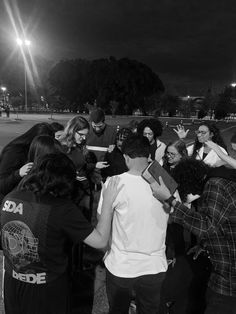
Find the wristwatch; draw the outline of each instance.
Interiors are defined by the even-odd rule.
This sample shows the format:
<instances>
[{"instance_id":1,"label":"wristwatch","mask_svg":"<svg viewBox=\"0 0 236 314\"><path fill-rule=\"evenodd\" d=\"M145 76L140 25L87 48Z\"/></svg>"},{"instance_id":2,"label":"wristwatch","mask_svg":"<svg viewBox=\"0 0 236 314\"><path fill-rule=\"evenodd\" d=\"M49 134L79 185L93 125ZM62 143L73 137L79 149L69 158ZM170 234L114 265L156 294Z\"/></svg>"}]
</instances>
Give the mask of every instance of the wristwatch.
<instances>
[{"instance_id":1,"label":"wristwatch","mask_svg":"<svg viewBox=\"0 0 236 314\"><path fill-rule=\"evenodd\" d=\"M171 207L174 200L176 200L176 198L172 195L167 199L163 201L165 202Z\"/></svg>"}]
</instances>

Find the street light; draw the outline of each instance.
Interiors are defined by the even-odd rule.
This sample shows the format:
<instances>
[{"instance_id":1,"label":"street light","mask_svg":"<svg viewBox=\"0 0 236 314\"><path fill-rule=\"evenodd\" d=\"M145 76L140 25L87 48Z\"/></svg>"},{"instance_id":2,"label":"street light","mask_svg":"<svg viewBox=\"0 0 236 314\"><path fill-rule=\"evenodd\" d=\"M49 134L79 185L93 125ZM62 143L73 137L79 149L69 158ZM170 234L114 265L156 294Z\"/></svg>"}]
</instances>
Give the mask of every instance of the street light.
<instances>
[{"instance_id":1,"label":"street light","mask_svg":"<svg viewBox=\"0 0 236 314\"><path fill-rule=\"evenodd\" d=\"M27 94L27 69L26 54L24 54L24 51L25 47L29 47L31 45L31 41L27 39L25 39L17 38L16 41L18 45L22 48L22 53L24 64L24 81L25 97L25 109L26 113L28 109Z\"/></svg>"},{"instance_id":2,"label":"street light","mask_svg":"<svg viewBox=\"0 0 236 314\"><path fill-rule=\"evenodd\" d=\"M7 89L6 87L2 86L1 85L1 89L3 93L3 105L5 109L6 103L6 97L5 93Z\"/></svg>"}]
</instances>

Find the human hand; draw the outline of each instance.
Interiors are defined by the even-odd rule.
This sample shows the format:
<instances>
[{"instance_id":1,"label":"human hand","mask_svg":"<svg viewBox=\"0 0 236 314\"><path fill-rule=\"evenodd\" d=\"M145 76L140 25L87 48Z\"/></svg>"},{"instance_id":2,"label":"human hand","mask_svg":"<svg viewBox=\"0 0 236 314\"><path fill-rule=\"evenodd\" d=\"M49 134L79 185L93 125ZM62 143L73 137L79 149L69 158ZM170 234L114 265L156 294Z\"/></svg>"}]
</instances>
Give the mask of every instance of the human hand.
<instances>
[{"instance_id":1,"label":"human hand","mask_svg":"<svg viewBox=\"0 0 236 314\"><path fill-rule=\"evenodd\" d=\"M188 255L193 254L194 254L193 256L193 260L195 260L200 256L198 255L204 254L208 254L208 251L204 249L204 248L199 245L197 245L189 249L187 253Z\"/></svg>"},{"instance_id":2,"label":"human hand","mask_svg":"<svg viewBox=\"0 0 236 314\"><path fill-rule=\"evenodd\" d=\"M110 153L114 150L115 146L116 145L109 145L108 149L108 153Z\"/></svg>"},{"instance_id":3,"label":"human hand","mask_svg":"<svg viewBox=\"0 0 236 314\"><path fill-rule=\"evenodd\" d=\"M178 125L177 124L176 129L173 129L176 134L178 135L179 139L183 139L186 138L187 135L189 131L189 129L185 130L184 126L180 125Z\"/></svg>"},{"instance_id":4,"label":"human hand","mask_svg":"<svg viewBox=\"0 0 236 314\"><path fill-rule=\"evenodd\" d=\"M101 162L97 162L95 167L98 169L101 169L109 167L109 165L105 160L104 162L100 161Z\"/></svg>"},{"instance_id":5,"label":"human hand","mask_svg":"<svg viewBox=\"0 0 236 314\"><path fill-rule=\"evenodd\" d=\"M204 143L207 145L207 146L218 154L218 153L222 152L220 148L215 142L209 140Z\"/></svg>"},{"instance_id":6,"label":"human hand","mask_svg":"<svg viewBox=\"0 0 236 314\"><path fill-rule=\"evenodd\" d=\"M113 202L114 202L118 194L121 190L123 188L123 184L119 186L120 180L121 179L117 176L114 176L110 178L107 185L103 185L103 190L102 194L103 200L103 206L101 207L104 207L112 209Z\"/></svg>"},{"instance_id":7,"label":"human hand","mask_svg":"<svg viewBox=\"0 0 236 314\"><path fill-rule=\"evenodd\" d=\"M153 194L154 197L163 202L171 196L171 194L169 190L164 183L161 176L160 178L159 176L159 180L160 184L156 181L150 184Z\"/></svg>"},{"instance_id":8,"label":"human hand","mask_svg":"<svg viewBox=\"0 0 236 314\"><path fill-rule=\"evenodd\" d=\"M33 162L30 162L26 164L20 168L19 173L20 176L23 177L27 175L31 169L33 165Z\"/></svg>"}]
</instances>

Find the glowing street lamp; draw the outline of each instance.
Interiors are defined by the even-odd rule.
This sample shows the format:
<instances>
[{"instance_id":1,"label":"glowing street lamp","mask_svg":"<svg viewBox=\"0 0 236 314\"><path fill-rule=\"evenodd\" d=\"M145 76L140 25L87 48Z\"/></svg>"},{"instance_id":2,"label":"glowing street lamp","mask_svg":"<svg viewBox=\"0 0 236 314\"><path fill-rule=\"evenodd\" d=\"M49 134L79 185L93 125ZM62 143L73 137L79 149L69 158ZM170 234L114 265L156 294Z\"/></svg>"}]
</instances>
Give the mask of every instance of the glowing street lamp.
<instances>
[{"instance_id":1,"label":"glowing street lamp","mask_svg":"<svg viewBox=\"0 0 236 314\"><path fill-rule=\"evenodd\" d=\"M6 92L7 88L3 86L1 86L1 89L3 93L3 105L5 109L6 103Z\"/></svg>"},{"instance_id":2,"label":"glowing street lamp","mask_svg":"<svg viewBox=\"0 0 236 314\"><path fill-rule=\"evenodd\" d=\"M231 86L231 87L235 88L236 87L236 83L234 82L230 84Z\"/></svg>"},{"instance_id":3,"label":"glowing street lamp","mask_svg":"<svg viewBox=\"0 0 236 314\"><path fill-rule=\"evenodd\" d=\"M25 97L25 109L26 113L28 109L27 92L27 70L26 57L26 53L25 56L23 51L22 50L24 65L24 81ZM31 45L31 41L27 39L25 39L17 38L16 41L18 45L24 49L27 47L29 47Z\"/></svg>"}]
</instances>

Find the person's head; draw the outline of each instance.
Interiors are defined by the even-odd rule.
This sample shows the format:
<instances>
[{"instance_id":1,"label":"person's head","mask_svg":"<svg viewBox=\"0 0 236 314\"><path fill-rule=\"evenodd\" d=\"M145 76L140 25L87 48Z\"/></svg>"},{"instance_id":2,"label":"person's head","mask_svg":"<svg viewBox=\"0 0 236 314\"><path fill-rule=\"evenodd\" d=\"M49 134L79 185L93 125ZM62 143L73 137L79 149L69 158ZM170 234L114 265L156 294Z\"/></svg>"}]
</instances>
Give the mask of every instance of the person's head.
<instances>
[{"instance_id":1,"label":"person's head","mask_svg":"<svg viewBox=\"0 0 236 314\"><path fill-rule=\"evenodd\" d=\"M197 194L201 195L205 184L205 180L211 168L210 166L206 165L203 161L190 158L183 158L175 167L173 170L173 176L178 184L178 191L180 195L182 201L186 201L186 198L188 194L192 193L193 195Z\"/></svg>"},{"instance_id":2,"label":"person's head","mask_svg":"<svg viewBox=\"0 0 236 314\"><path fill-rule=\"evenodd\" d=\"M133 119L133 120L130 121L128 127L131 129L132 133L137 133L137 129L139 122L138 121Z\"/></svg>"},{"instance_id":3,"label":"person's head","mask_svg":"<svg viewBox=\"0 0 236 314\"><path fill-rule=\"evenodd\" d=\"M185 143L181 140L177 140L177 141L170 143L166 146L165 153L165 158L167 162L170 166L175 166L179 163L182 158L187 158L188 156L187 148L186 147Z\"/></svg>"},{"instance_id":4,"label":"person's head","mask_svg":"<svg viewBox=\"0 0 236 314\"><path fill-rule=\"evenodd\" d=\"M62 148L60 143L54 138L46 135L41 135L36 137L35 137L30 146L28 156L28 162L37 162L43 157L48 154L59 153L57 152L62 152Z\"/></svg>"},{"instance_id":5,"label":"person's head","mask_svg":"<svg viewBox=\"0 0 236 314\"><path fill-rule=\"evenodd\" d=\"M52 154L46 155L35 164L31 170L30 174L25 177L21 182L18 187L19 190L29 190L33 192L37 195L51 194L56 197L63 198L71 198L72 194L74 190L74 184L76 176L76 170L74 164L66 155L62 153Z\"/></svg>"},{"instance_id":6,"label":"person's head","mask_svg":"<svg viewBox=\"0 0 236 314\"><path fill-rule=\"evenodd\" d=\"M161 122L157 119L144 119L138 124L137 131L139 134L144 136L147 137L151 145L152 144L156 141L156 140L158 137L162 135L162 130L163 130Z\"/></svg>"},{"instance_id":7,"label":"person's head","mask_svg":"<svg viewBox=\"0 0 236 314\"><path fill-rule=\"evenodd\" d=\"M91 125L93 129L94 132L100 134L98 133L102 133L106 125L105 122L105 116L104 112L101 108L97 108L92 111L91 110L90 117Z\"/></svg>"},{"instance_id":8,"label":"person's head","mask_svg":"<svg viewBox=\"0 0 236 314\"><path fill-rule=\"evenodd\" d=\"M116 144L117 148L121 150L122 145L125 139L126 141L127 137L131 135L132 133L132 131L128 128L124 128L120 129L117 133L116 140Z\"/></svg>"},{"instance_id":9,"label":"person's head","mask_svg":"<svg viewBox=\"0 0 236 314\"><path fill-rule=\"evenodd\" d=\"M55 135L55 139L59 139L62 134L64 130L64 126L61 124L57 122L53 122L52 121L51 126L53 129Z\"/></svg>"},{"instance_id":10,"label":"person's head","mask_svg":"<svg viewBox=\"0 0 236 314\"><path fill-rule=\"evenodd\" d=\"M232 149L235 150L236 150L236 132L231 138L230 142L231 142Z\"/></svg>"},{"instance_id":11,"label":"person's head","mask_svg":"<svg viewBox=\"0 0 236 314\"><path fill-rule=\"evenodd\" d=\"M9 144L28 146L29 147L34 138L39 135L48 135L52 137L54 137L54 133L52 127L47 123L37 123L23 134L16 138L11 142Z\"/></svg>"},{"instance_id":12,"label":"person's head","mask_svg":"<svg viewBox=\"0 0 236 314\"><path fill-rule=\"evenodd\" d=\"M125 139L122 145L121 150L124 156L127 167L130 169L130 161L137 159L145 159L147 160L150 154L150 144L147 138L141 135L135 134L131 134L133 135L128 136L126 140Z\"/></svg>"},{"instance_id":13,"label":"person's head","mask_svg":"<svg viewBox=\"0 0 236 314\"><path fill-rule=\"evenodd\" d=\"M88 122L84 117L80 116L76 116L74 117L68 121L63 133L59 139L61 143L65 144L67 145L69 149L74 146L79 145L84 145L89 131L89 127L90 127Z\"/></svg>"},{"instance_id":14,"label":"person's head","mask_svg":"<svg viewBox=\"0 0 236 314\"><path fill-rule=\"evenodd\" d=\"M197 153L197 151L206 141L210 140L214 142L225 149L227 152L227 147L223 140L222 135L221 137L220 131L215 124L209 121L205 121L201 123L198 128L195 132L196 133L196 137L194 147L193 156L194 158Z\"/></svg>"}]
</instances>

